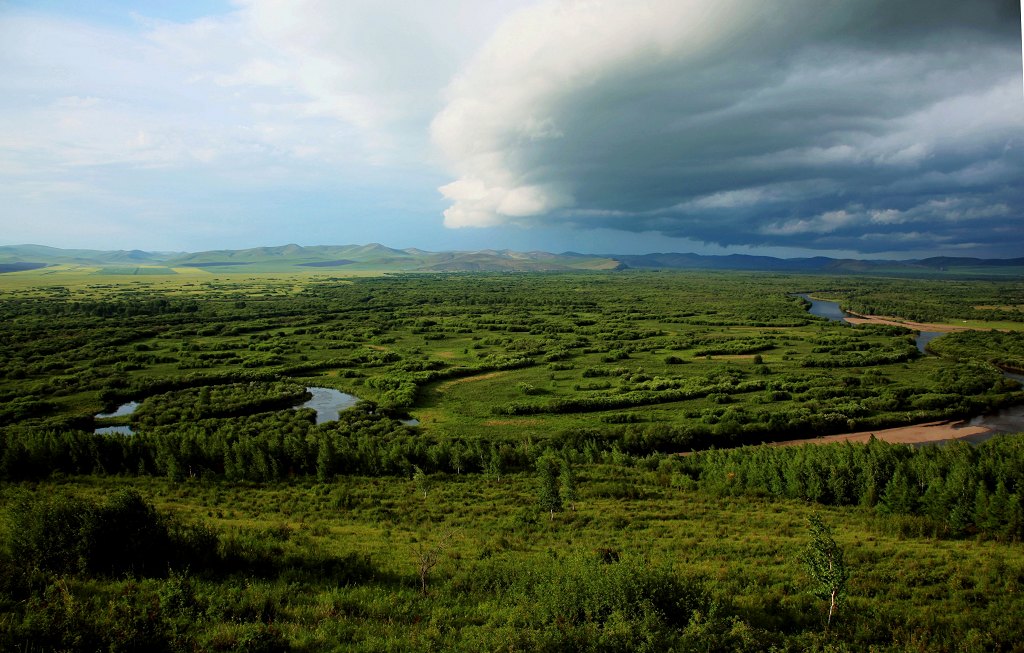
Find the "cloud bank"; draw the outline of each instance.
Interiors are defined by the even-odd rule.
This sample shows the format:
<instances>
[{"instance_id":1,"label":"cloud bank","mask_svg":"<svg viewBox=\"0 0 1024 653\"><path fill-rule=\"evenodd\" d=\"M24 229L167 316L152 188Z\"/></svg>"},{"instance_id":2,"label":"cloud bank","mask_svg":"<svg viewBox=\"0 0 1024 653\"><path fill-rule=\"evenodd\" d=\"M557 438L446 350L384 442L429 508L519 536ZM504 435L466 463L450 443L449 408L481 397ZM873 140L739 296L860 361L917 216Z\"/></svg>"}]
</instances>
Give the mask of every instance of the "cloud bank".
<instances>
[{"instance_id":1,"label":"cloud bank","mask_svg":"<svg viewBox=\"0 0 1024 653\"><path fill-rule=\"evenodd\" d=\"M445 106L434 118L430 131L456 178L439 190L452 204L444 213L447 227L553 223L661 234L723 245L778 246L869 252L974 250L1014 254L1024 250L1024 104L1022 93L1019 4L1015 1L755 0L647 0L625 3L612 0L569 0L536 4L511 15L448 87Z\"/></svg>"},{"instance_id":2,"label":"cloud bank","mask_svg":"<svg viewBox=\"0 0 1024 653\"><path fill-rule=\"evenodd\" d=\"M440 177L427 127L443 100L439 92L507 13L514 0L467 4L458 0L382 3L369 0L235 0L213 15L194 14L212 6L177 3L170 9L143 3L83 3L73 11L61 10L61 3L0 3L0 229L11 242L37 241L74 246L83 244L165 247L225 246L359 238L369 241L387 238L372 226L405 221L411 233L423 233L431 218L442 233L433 191ZM173 21L147 15L153 8L177 12Z\"/></svg>"}]
</instances>

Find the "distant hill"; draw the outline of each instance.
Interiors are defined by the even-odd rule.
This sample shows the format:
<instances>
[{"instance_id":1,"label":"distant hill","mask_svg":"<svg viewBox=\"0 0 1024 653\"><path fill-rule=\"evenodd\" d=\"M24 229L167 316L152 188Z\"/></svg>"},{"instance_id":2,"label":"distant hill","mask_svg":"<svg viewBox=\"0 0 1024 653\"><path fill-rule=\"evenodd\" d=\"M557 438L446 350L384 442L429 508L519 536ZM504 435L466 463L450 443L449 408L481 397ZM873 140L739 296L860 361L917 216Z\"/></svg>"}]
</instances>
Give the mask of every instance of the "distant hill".
<instances>
[{"instance_id":1,"label":"distant hill","mask_svg":"<svg viewBox=\"0 0 1024 653\"><path fill-rule=\"evenodd\" d=\"M22 262L14 262L12 263L0 263L0 273L18 272L37 269L47 267L47 264L42 263Z\"/></svg>"},{"instance_id":2,"label":"distant hill","mask_svg":"<svg viewBox=\"0 0 1024 653\"><path fill-rule=\"evenodd\" d=\"M690 269L807 272L830 274L876 274L880 273L925 274L941 272L964 272L981 268L994 271L999 269L1024 275L1024 258L1004 259L983 259L963 257L936 257L924 259L891 260L836 259L827 257L793 258L786 259L773 257L735 254L722 256L672 253L614 256L626 267L640 269Z\"/></svg>"},{"instance_id":3,"label":"distant hill","mask_svg":"<svg viewBox=\"0 0 1024 653\"><path fill-rule=\"evenodd\" d=\"M121 263L131 265L162 263L167 257L177 255L166 253L151 253L138 250L122 250L110 251L83 249L63 249L37 245L17 245L15 246L0 246L0 263L22 263L27 262L47 264L79 264L88 265Z\"/></svg>"},{"instance_id":4,"label":"distant hill","mask_svg":"<svg viewBox=\"0 0 1024 653\"><path fill-rule=\"evenodd\" d=\"M1004 259L983 259L964 257L935 257L917 260L868 260L821 257L783 259L774 257L737 254L719 256L688 253L656 253L640 255L595 255L572 252L554 253L535 251L490 250L431 252L415 248L396 249L372 242L366 245L312 246L289 245L233 250L215 250L191 253L130 250L107 251L82 249L62 249L36 245L0 246L0 272L12 272L56 265L66 265L98 268L105 274L152 272L169 273L172 269L191 268L222 272L240 272L320 270L415 272L503 272L649 269L735 270L832 274L894 274L917 275L953 274L1024 275L1024 258Z\"/></svg>"},{"instance_id":5,"label":"distant hill","mask_svg":"<svg viewBox=\"0 0 1024 653\"><path fill-rule=\"evenodd\" d=\"M964 257L934 257L918 261L919 264L936 269L965 268L978 267L1019 267L1024 266L1024 257L1009 259L983 259Z\"/></svg>"}]
</instances>

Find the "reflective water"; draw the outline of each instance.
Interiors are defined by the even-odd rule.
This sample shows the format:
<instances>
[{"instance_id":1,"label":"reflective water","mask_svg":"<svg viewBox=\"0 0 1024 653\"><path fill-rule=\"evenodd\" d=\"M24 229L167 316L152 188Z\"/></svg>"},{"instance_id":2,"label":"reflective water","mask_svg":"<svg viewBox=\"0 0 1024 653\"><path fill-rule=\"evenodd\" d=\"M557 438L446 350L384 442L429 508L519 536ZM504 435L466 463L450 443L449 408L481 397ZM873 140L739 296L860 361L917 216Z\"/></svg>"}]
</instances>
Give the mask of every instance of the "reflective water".
<instances>
[{"instance_id":1,"label":"reflective water","mask_svg":"<svg viewBox=\"0 0 1024 653\"><path fill-rule=\"evenodd\" d=\"M972 418L969 423L973 426L981 426L992 430L988 433L961 438L965 441L977 443L988 439L997 433L1014 433L1024 431L1024 406L1016 406ZM840 309L838 303L813 299L805 294L799 294L813 304L810 310L812 314L832 320L846 323L844 318L846 314ZM916 343L919 350L923 353L927 353L925 348L928 343L943 334L942 332L931 332L921 331L917 336ZM1004 376L1024 384L1024 375L1007 372L1003 372Z\"/></svg>"},{"instance_id":2,"label":"reflective water","mask_svg":"<svg viewBox=\"0 0 1024 653\"><path fill-rule=\"evenodd\" d=\"M311 399L295 408L313 408L316 412L316 425L337 420L341 411L352 407L359 401L358 397L330 388L312 387L306 389L313 395Z\"/></svg>"},{"instance_id":3,"label":"reflective water","mask_svg":"<svg viewBox=\"0 0 1024 653\"><path fill-rule=\"evenodd\" d=\"M133 435L134 433L130 426L122 425L115 426L112 426L97 428L93 432L97 434L112 434Z\"/></svg>"},{"instance_id":4,"label":"reflective water","mask_svg":"<svg viewBox=\"0 0 1024 653\"><path fill-rule=\"evenodd\" d=\"M816 316L843 323L847 323L845 319L848 315L840 308L839 303L830 301L813 299L807 294L798 294L796 295L810 302L811 306L808 313Z\"/></svg>"},{"instance_id":5,"label":"reflective water","mask_svg":"<svg viewBox=\"0 0 1024 653\"><path fill-rule=\"evenodd\" d=\"M943 332L936 332L920 331L915 340L917 347L921 353L928 354L930 355L926 348L928 343L940 336L943 335Z\"/></svg>"},{"instance_id":6,"label":"reflective water","mask_svg":"<svg viewBox=\"0 0 1024 653\"><path fill-rule=\"evenodd\" d=\"M807 294L797 294L811 303L811 307L808 312L816 316L843 323L848 324L846 318L850 316L840 308L839 303L825 300L813 299ZM921 353L928 354L926 347L929 342L942 335L944 332L936 332L922 331L915 338L916 346Z\"/></svg>"},{"instance_id":7,"label":"reflective water","mask_svg":"<svg viewBox=\"0 0 1024 653\"><path fill-rule=\"evenodd\" d=\"M137 401L130 401L119 406L115 411L108 413L97 413L94 418L101 419L112 418L129 416L135 412L139 405ZM94 433L99 434L110 434L133 435L132 427L125 425L114 425L94 429Z\"/></svg>"},{"instance_id":8,"label":"reflective water","mask_svg":"<svg viewBox=\"0 0 1024 653\"><path fill-rule=\"evenodd\" d=\"M121 405L114 411L110 413L100 413L95 415L95 417L100 419L127 416L133 414L140 404L134 401L130 401Z\"/></svg>"},{"instance_id":9,"label":"reflective water","mask_svg":"<svg viewBox=\"0 0 1024 653\"><path fill-rule=\"evenodd\" d=\"M352 407L359 401L358 397L330 388L312 387L306 389L312 394L312 398L294 408L313 408L316 412L316 424L337 420L341 411ZM96 418L101 419L130 416L138 407L140 402L132 401L122 405L112 412L95 414ZM130 435L134 434L131 427L126 425L117 425L96 428L94 432L98 434L115 433ZM409 420L403 423L415 424L417 420Z\"/></svg>"}]
</instances>

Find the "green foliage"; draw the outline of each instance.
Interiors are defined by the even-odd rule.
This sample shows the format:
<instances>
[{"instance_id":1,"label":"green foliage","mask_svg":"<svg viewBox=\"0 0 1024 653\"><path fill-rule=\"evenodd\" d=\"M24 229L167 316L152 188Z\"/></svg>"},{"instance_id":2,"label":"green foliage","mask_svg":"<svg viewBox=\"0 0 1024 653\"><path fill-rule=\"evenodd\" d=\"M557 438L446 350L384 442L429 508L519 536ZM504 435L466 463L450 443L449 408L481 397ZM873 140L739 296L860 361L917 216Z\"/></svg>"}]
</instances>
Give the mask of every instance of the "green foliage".
<instances>
[{"instance_id":1,"label":"green foliage","mask_svg":"<svg viewBox=\"0 0 1024 653\"><path fill-rule=\"evenodd\" d=\"M537 484L537 499L540 509L549 513L552 520L556 511L561 511L563 504L563 499L560 489L560 464L558 459L550 450L536 460Z\"/></svg>"},{"instance_id":2,"label":"green foliage","mask_svg":"<svg viewBox=\"0 0 1024 653\"><path fill-rule=\"evenodd\" d=\"M1020 516L1024 510L1024 435L1004 435L977 446L962 443L916 448L873 440L866 445L805 445L797 447L763 447L701 452L684 458L678 472L696 480L702 491L725 496L739 495L770 496L812 501L825 505L873 507L880 515L915 515L922 518L921 526L936 535L957 537L979 533L1002 540L1024 540Z\"/></svg>"},{"instance_id":3,"label":"green foliage","mask_svg":"<svg viewBox=\"0 0 1024 653\"><path fill-rule=\"evenodd\" d=\"M922 322L961 322L965 320L1020 322L1024 319L1024 293L1019 282L986 280L958 281L928 279L864 278L851 285L844 281L843 286L818 295L839 300L844 309L860 314L891 316Z\"/></svg>"},{"instance_id":4,"label":"green foliage","mask_svg":"<svg viewBox=\"0 0 1024 653\"><path fill-rule=\"evenodd\" d=\"M930 343L928 349L942 356L958 359L974 359L986 361L1003 369L1024 374L1024 332L976 331L964 331L948 334Z\"/></svg>"},{"instance_id":5,"label":"green foliage","mask_svg":"<svg viewBox=\"0 0 1024 653\"><path fill-rule=\"evenodd\" d=\"M216 536L204 527L186 525L160 514L136 491L128 489L111 494L102 505L61 494L50 496L23 498L13 509L11 549L14 556L30 568L57 573L87 572L104 575L162 576L166 574L169 567L185 567L206 568L215 562Z\"/></svg>"},{"instance_id":6,"label":"green foliage","mask_svg":"<svg viewBox=\"0 0 1024 653\"><path fill-rule=\"evenodd\" d=\"M90 533L93 529L96 506L80 499L63 495L33 499L25 497L14 507L11 523L11 550L15 558L22 561L29 567L58 572L72 572L84 567L90 555Z\"/></svg>"},{"instance_id":7,"label":"green foliage","mask_svg":"<svg viewBox=\"0 0 1024 653\"><path fill-rule=\"evenodd\" d=\"M430 485L430 480L427 474L418 466L414 466L413 476L412 480L416 487L418 492L422 492L424 500L426 499Z\"/></svg>"},{"instance_id":8,"label":"green foliage","mask_svg":"<svg viewBox=\"0 0 1024 653\"><path fill-rule=\"evenodd\" d=\"M992 365L1013 368L1019 334L948 334L931 345L942 357L918 355L907 330L897 327L846 327L813 319L793 292L818 287L849 304L875 302L870 311L915 318L1022 320L1019 282L843 279L732 273L623 273L415 275L344 280L320 277L186 278L173 282L89 278L77 286L6 286L0 300L0 480L31 483L32 499L1 492L0 647L5 650L665 650L1009 650L1024 637L1018 597L1024 578L1018 543L1024 536L1024 456L1019 437L1004 437L978 447L840 446L724 449L775 440L974 415L1024 400L1024 392ZM806 512L821 506L844 533L844 562L857 569L841 618L825 635L811 617L815 607L796 581ZM316 425L312 411L291 409L310 385L335 387L365 399L332 422ZM94 419L129 399L142 404L133 418ZM428 502L418 496L395 478L432 479ZM552 517L564 502L576 507L555 525L537 515L537 504ZM93 433L95 426L132 423L130 436ZM122 488L130 482L160 496L156 504ZM446 535L443 556L426 536L440 528ZM829 551L826 527L817 550Z\"/></svg>"},{"instance_id":9,"label":"green foliage","mask_svg":"<svg viewBox=\"0 0 1024 653\"><path fill-rule=\"evenodd\" d=\"M834 616L845 597L847 583L851 574L845 562L843 550L834 540L831 527L825 524L818 514L813 514L808 518L810 540L802 556L802 560L814 584L813 594L819 598L829 602L826 624L826 628L830 627Z\"/></svg>"},{"instance_id":10,"label":"green foliage","mask_svg":"<svg viewBox=\"0 0 1024 653\"><path fill-rule=\"evenodd\" d=\"M287 408L309 398L309 392L301 384L280 382L251 382L244 384L230 384L184 389L179 391L150 396L144 400L132 416L132 421L137 423L139 427L186 423L202 419L221 417L244 416L259 412Z\"/></svg>"},{"instance_id":11,"label":"green foliage","mask_svg":"<svg viewBox=\"0 0 1024 653\"><path fill-rule=\"evenodd\" d=\"M917 357L903 329L875 327L852 329L815 321L792 293L798 286L827 280L738 274L620 274L399 276L340 283L306 279L206 282L188 287L140 285L24 290L0 299L3 358L0 367L0 420L11 424L0 432L0 479L44 478L53 473L154 474L177 480L211 476L265 482L307 475L326 481L347 474L410 475L414 465L428 473L531 469L536 455L523 438L547 447L636 454L685 451L970 416L1020 399L1024 394L990 367ZM311 412L291 410L310 384L336 386L370 401L330 424L315 426ZM115 318L77 305L81 300L123 304L134 298L163 308ZM133 398L142 404L132 418L95 421L92 414ZM90 433L95 426L130 423L135 435ZM425 410L430 418L416 429L400 422L407 411ZM183 296L198 307L196 311L170 310ZM829 367L849 364L839 382Z\"/></svg>"},{"instance_id":12,"label":"green foliage","mask_svg":"<svg viewBox=\"0 0 1024 653\"><path fill-rule=\"evenodd\" d=\"M459 583L472 592L494 595L500 606L517 606L515 613L516 640L527 649L563 650L655 651L668 650L684 641L686 629L696 615L708 613L712 603L704 578L679 575L667 567L652 565L640 560L607 563L592 555L573 554L564 558L535 561L527 565L503 557L480 563Z\"/></svg>"},{"instance_id":13,"label":"green foliage","mask_svg":"<svg viewBox=\"0 0 1024 653\"><path fill-rule=\"evenodd\" d=\"M112 576L82 567L60 573L30 568L0 547L0 649L7 650L342 650L383 643L396 650L672 650L913 650L1012 649L1024 634L1017 595L1024 584L1024 561L1019 545L973 539L938 541L911 516L884 514L858 507L830 508L821 516L841 532L844 561L857 575L848 582L846 600L828 632L821 633L825 610L804 589L800 560L809 540L803 527L812 509L803 500L719 497L680 482L689 462L683 457L621 457L614 463L574 463L587 482L579 490L585 502L554 527L523 501L535 496L536 474L507 474L499 485L469 475L448 474L426 503L405 484L372 477L339 476L326 486L309 479L262 485L205 480L138 479L130 482L161 507L155 515L187 514L215 532L213 564L173 564L167 576ZM129 481L116 478L82 478L25 485L41 496L66 496L98 509ZM0 533L10 542L17 487L0 497ZM989 512L1007 497L1000 489L989 496ZM442 543L441 555L423 558Z\"/></svg>"},{"instance_id":14,"label":"green foliage","mask_svg":"<svg viewBox=\"0 0 1024 653\"><path fill-rule=\"evenodd\" d=\"M576 473L571 461L567 458L562 458L559 462L560 466L559 477L559 492L563 501L568 503L573 511L577 510L575 505L579 498L579 494L577 486Z\"/></svg>"}]
</instances>

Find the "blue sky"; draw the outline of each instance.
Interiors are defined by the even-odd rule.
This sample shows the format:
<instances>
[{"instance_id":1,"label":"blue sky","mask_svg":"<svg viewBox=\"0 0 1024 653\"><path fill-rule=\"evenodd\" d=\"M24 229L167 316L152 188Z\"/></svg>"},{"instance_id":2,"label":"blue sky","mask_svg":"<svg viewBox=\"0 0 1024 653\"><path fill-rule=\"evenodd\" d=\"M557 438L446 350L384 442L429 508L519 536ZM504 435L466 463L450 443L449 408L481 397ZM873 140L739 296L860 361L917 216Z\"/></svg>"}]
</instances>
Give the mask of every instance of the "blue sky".
<instances>
[{"instance_id":1,"label":"blue sky","mask_svg":"<svg viewBox=\"0 0 1024 653\"><path fill-rule=\"evenodd\" d=\"M1019 3L1003 0L812 1L580 0L405 1L241 0L230 2L0 1L0 244L37 243L55 246L189 251L285 244L377 243L434 250L496 248L604 253L675 251L910 258L931 255L1021 256L1024 252L1024 130Z\"/></svg>"}]
</instances>

